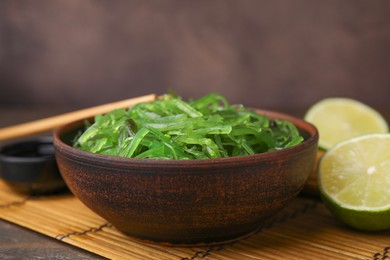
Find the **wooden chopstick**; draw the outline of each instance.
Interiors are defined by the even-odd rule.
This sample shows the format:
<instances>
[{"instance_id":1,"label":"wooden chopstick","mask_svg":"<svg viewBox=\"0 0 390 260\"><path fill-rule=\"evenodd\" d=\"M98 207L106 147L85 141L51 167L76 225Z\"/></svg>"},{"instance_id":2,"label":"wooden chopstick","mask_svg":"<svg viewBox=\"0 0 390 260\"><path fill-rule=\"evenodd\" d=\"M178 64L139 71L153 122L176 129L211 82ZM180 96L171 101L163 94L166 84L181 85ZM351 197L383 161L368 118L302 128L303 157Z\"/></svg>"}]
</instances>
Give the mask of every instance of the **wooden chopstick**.
<instances>
[{"instance_id":1,"label":"wooden chopstick","mask_svg":"<svg viewBox=\"0 0 390 260\"><path fill-rule=\"evenodd\" d=\"M91 117L99 114L103 114L115 109L122 108L130 107L136 104L143 102L150 102L156 99L156 94L150 94L148 95L142 96L124 100L106 104L84 109L59 115L37 120L35 121L20 124L3 128L0 129L0 141L16 138L24 137L40 133L51 130L59 126L75 121Z\"/></svg>"}]
</instances>

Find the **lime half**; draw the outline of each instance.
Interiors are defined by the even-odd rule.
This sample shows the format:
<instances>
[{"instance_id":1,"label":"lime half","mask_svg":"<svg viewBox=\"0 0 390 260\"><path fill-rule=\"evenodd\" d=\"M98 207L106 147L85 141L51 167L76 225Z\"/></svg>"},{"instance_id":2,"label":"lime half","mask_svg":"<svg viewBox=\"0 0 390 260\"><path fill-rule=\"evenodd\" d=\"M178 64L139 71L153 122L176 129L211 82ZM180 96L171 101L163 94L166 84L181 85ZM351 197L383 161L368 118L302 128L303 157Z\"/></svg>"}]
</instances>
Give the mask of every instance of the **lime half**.
<instances>
[{"instance_id":1,"label":"lime half","mask_svg":"<svg viewBox=\"0 0 390 260\"><path fill-rule=\"evenodd\" d=\"M304 119L316 126L319 132L319 147L325 150L329 149L341 142L357 136L374 133L385 133L389 131L387 123L381 115L374 109L358 101L347 98L328 98L320 101L313 105L307 112Z\"/></svg>"},{"instance_id":2,"label":"lime half","mask_svg":"<svg viewBox=\"0 0 390 260\"><path fill-rule=\"evenodd\" d=\"M319 187L324 203L335 216L348 225L361 230L375 231L389 229L390 227L390 134L370 134L363 136L357 137L338 144L333 148L325 153L319 164Z\"/></svg>"}]
</instances>

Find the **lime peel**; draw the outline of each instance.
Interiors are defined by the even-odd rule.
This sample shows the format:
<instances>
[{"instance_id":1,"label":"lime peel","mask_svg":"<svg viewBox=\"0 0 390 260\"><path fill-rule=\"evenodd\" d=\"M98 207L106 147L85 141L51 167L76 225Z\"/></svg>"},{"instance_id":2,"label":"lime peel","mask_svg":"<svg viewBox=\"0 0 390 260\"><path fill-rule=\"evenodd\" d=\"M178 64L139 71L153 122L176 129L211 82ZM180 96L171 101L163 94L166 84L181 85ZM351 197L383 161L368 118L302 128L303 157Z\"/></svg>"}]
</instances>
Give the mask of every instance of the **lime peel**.
<instances>
[{"instance_id":1,"label":"lime peel","mask_svg":"<svg viewBox=\"0 0 390 260\"><path fill-rule=\"evenodd\" d=\"M386 207L382 209L373 210L369 210L345 208L340 209L340 205L332 199L324 194L322 194L321 197L324 202L326 206L335 217L347 225L356 229L364 231L380 231L390 229L390 225L389 221L390 217L390 207Z\"/></svg>"}]
</instances>

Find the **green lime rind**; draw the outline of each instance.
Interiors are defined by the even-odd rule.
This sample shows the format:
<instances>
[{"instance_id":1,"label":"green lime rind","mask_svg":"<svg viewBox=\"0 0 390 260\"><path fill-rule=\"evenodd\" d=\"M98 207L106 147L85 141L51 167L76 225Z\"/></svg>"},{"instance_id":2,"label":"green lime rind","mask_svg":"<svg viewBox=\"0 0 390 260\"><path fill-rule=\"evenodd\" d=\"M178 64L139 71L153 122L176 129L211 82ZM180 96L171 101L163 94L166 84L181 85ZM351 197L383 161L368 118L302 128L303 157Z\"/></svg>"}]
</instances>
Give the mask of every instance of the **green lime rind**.
<instances>
[{"instance_id":1,"label":"green lime rind","mask_svg":"<svg viewBox=\"0 0 390 260\"><path fill-rule=\"evenodd\" d=\"M390 229L390 204L388 209L374 210L361 210L351 209L343 206L339 204L331 198L321 189L321 198L325 205L334 216L339 220L345 224L353 228L363 231L381 231Z\"/></svg>"}]
</instances>

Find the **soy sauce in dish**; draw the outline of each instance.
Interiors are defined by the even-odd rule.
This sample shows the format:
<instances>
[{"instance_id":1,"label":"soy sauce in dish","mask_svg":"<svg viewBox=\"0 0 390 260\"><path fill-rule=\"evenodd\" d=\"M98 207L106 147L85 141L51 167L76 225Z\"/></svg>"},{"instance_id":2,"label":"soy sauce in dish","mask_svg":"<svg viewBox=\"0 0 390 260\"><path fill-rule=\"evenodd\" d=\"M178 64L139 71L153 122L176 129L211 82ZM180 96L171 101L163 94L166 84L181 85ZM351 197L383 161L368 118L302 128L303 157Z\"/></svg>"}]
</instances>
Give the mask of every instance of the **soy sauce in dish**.
<instances>
[{"instance_id":1,"label":"soy sauce in dish","mask_svg":"<svg viewBox=\"0 0 390 260\"><path fill-rule=\"evenodd\" d=\"M43 137L33 140L28 140L6 145L0 149L0 177L9 187L17 192L33 194L43 194L56 193L60 191L66 190L66 186L58 169L55 158L54 149L51 137Z\"/></svg>"}]
</instances>

